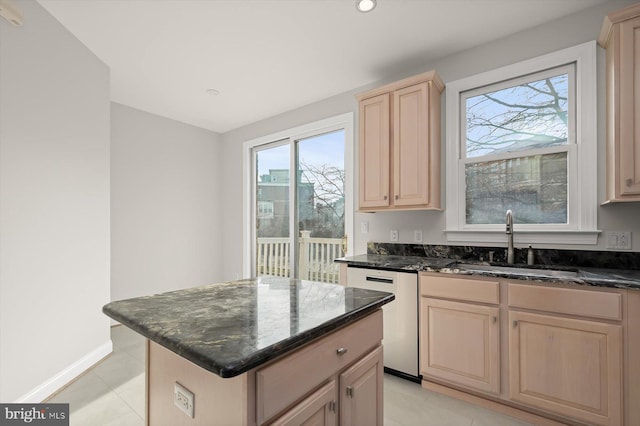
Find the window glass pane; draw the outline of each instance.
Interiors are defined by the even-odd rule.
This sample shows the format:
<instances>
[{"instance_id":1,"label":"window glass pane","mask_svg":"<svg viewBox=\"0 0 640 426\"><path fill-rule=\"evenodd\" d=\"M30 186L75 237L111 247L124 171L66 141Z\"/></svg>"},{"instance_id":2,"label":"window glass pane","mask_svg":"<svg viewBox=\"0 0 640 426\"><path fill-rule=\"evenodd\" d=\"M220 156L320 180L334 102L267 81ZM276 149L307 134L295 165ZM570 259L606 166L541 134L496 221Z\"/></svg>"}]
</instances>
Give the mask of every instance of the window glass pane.
<instances>
[{"instance_id":1,"label":"window glass pane","mask_svg":"<svg viewBox=\"0 0 640 426\"><path fill-rule=\"evenodd\" d=\"M568 104L569 74L564 74L538 80L466 98L466 158L547 147L566 144L568 135Z\"/></svg>"},{"instance_id":2,"label":"window glass pane","mask_svg":"<svg viewBox=\"0 0 640 426\"><path fill-rule=\"evenodd\" d=\"M345 175L344 164L344 130L323 134L298 141L298 223L301 230L310 230L313 237L330 238L341 238L345 235L344 224L344 210L345 194L344 179Z\"/></svg>"},{"instance_id":3,"label":"window glass pane","mask_svg":"<svg viewBox=\"0 0 640 426\"><path fill-rule=\"evenodd\" d=\"M339 268L334 259L343 255L342 248L342 238L345 234L345 191L344 148L345 134L344 129L303 139L297 142L298 166L298 191L297 222L300 230L299 257L299 278L317 281L338 283L339 278Z\"/></svg>"},{"instance_id":4,"label":"window glass pane","mask_svg":"<svg viewBox=\"0 0 640 426\"><path fill-rule=\"evenodd\" d=\"M256 156L256 164L257 192L256 196L257 208L257 238L289 238L289 167L290 149L288 145L282 145L257 151Z\"/></svg>"},{"instance_id":5,"label":"window glass pane","mask_svg":"<svg viewBox=\"0 0 640 426\"><path fill-rule=\"evenodd\" d=\"M256 175L255 190L256 213L255 268L255 276L271 275L287 277L291 276L290 263L291 250L290 245L289 193L290 179L289 171L290 167L290 145L280 145L260 149L255 152Z\"/></svg>"},{"instance_id":6,"label":"window glass pane","mask_svg":"<svg viewBox=\"0 0 640 426\"><path fill-rule=\"evenodd\" d=\"M567 224L567 152L530 156L504 160L466 164L465 169L466 191L466 224L489 224L504 223L506 210L511 209L514 213L514 223L547 224Z\"/></svg>"}]
</instances>

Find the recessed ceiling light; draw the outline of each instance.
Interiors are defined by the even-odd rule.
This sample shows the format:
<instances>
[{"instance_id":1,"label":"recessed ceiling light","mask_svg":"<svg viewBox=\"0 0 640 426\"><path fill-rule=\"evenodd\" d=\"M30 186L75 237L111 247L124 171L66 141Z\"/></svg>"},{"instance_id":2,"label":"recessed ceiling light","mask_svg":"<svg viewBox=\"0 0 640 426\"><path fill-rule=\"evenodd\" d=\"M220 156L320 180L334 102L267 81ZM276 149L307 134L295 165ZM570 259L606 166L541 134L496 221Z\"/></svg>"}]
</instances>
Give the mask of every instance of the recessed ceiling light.
<instances>
[{"instance_id":1,"label":"recessed ceiling light","mask_svg":"<svg viewBox=\"0 0 640 426\"><path fill-rule=\"evenodd\" d=\"M356 6L357 10L364 13L372 11L376 6L377 2L377 0L356 0Z\"/></svg>"},{"instance_id":2,"label":"recessed ceiling light","mask_svg":"<svg viewBox=\"0 0 640 426\"><path fill-rule=\"evenodd\" d=\"M212 88L208 89L206 89L206 93L211 96L216 96L220 94L221 93L217 90Z\"/></svg>"}]
</instances>

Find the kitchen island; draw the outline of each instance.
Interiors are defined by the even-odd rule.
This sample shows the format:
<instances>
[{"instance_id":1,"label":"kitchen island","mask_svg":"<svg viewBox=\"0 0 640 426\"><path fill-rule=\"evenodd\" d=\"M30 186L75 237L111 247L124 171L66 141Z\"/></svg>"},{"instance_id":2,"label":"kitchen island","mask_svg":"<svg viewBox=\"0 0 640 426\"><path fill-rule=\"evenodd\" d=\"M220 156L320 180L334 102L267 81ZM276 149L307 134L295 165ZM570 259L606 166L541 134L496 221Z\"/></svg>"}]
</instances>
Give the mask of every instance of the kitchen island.
<instances>
[{"instance_id":1,"label":"kitchen island","mask_svg":"<svg viewBox=\"0 0 640 426\"><path fill-rule=\"evenodd\" d=\"M104 313L147 338L147 425L223 425L300 424L309 418L318 418L329 424L382 424L382 306L395 298L392 294L286 278L263 277L182 290L110 303L103 308Z\"/></svg>"}]
</instances>

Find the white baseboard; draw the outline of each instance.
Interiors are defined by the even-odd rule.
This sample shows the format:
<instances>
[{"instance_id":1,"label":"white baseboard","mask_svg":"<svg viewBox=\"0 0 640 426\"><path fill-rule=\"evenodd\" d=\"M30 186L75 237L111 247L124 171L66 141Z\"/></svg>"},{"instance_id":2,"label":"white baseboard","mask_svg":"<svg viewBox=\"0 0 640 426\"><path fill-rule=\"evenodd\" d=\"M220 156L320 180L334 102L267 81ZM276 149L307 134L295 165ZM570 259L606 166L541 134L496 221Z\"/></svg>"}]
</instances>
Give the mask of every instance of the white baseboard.
<instances>
[{"instance_id":1,"label":"white baseboard","mask_svg":"<svg viewBox=\"0 0 640 426\"><path fill-rule=\"evenodd\" d=\"M108 341L58 373L22 396L15 401L15 403L39 403L56 392L79 376L87 370L112 352L113 348L112 340Z\"/></svg>"}]
</instances>

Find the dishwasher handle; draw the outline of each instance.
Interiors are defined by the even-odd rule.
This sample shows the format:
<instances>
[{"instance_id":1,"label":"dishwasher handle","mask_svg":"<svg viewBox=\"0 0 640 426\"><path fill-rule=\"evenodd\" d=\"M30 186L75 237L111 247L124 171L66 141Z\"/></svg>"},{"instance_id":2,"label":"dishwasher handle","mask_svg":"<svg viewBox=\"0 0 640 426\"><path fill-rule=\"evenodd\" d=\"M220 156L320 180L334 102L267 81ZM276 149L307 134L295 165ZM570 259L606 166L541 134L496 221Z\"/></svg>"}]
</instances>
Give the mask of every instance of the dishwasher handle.
<instances>
[{"instance_id":1,"label":"dishwasher handle","mask_svg":"<svg viewBox=\"0 0 640 426\"><path fill-rule=\"evenodd\" d=\"M375 277L371 276L366 276L366 281L376 282L380 283L391 284L394 282L392 278Z\"/></svg>"}]
</instances>

